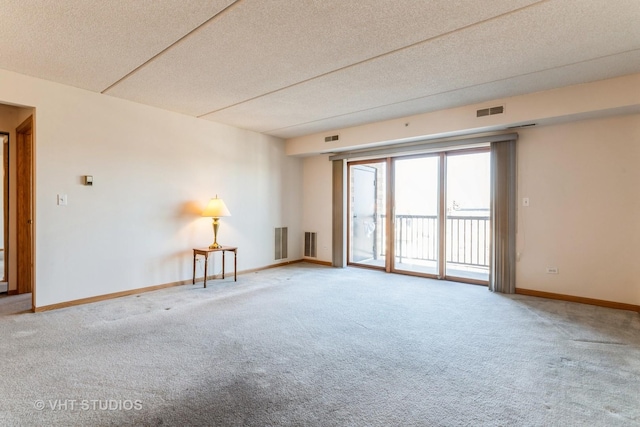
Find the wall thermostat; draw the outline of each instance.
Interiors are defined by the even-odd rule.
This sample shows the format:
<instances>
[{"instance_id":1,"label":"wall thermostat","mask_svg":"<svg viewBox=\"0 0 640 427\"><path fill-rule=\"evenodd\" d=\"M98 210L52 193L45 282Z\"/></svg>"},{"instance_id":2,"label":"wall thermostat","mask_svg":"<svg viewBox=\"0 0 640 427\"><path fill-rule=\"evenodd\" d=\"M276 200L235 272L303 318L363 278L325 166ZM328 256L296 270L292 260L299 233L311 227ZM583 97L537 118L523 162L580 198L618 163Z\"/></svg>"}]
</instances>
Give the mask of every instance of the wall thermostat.
<instances>
[{"instance_id":1,"label":"wall thermostat","mask_svg":"<svg viewBox=\"0 0 640 427\"><path fill-rule=\"evenodd\" d=\"M89 175L85 175L84 178L84 185L91 186L93 185L93 176Z\"/></svg>"}]
</instances>

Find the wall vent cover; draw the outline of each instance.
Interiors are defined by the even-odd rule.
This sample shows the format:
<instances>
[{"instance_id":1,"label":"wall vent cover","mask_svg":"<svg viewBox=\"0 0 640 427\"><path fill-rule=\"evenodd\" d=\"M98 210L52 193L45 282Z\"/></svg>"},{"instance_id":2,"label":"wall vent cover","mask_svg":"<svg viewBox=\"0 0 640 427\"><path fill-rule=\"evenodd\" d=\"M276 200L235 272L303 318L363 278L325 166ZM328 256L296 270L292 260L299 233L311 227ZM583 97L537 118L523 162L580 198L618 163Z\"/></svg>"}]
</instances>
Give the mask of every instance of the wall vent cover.
<instances>
[{"instance_id":1,"label":"wall vent cover","mask_svg":"<svg viewBox=\"0 0 640 427\"><path fill-rule=\"evenodd\" d=\"M507 127L507 129L516 129L530 127L536 126L536 123L530 123L526 124Z\"/></svg>"},{"instance_id":2,"label":"wall vent cover","mask_svg":"<svg viewBox=\"0 0 640 427\"><path fill-rule=\"evenodd\" d=\"M313 258L317 257L317 232L305 232L304 245L304 256L307 257L313 257Z\"/></svg>"},{"instance_id":3,"label":"wall vent cover","mask_svg":"<svg viewBox=\"0 0 640 427\"><path fill-rule=\"evenodd\" d=\"M481 117L504 113L504 106L496 106L494 107L493 107L477 110L476 115L477 113L477 117Z\"/></svg>"},{"instance_id":4,"label":"wall vent cover","mask_svg":"<svg viewBox=\"0 0 640 427\"><path fill-rule=\"evenodd\" d=\"M274 252L275 260L284 259L288 257L287 249L288 247L288 227L279 227L275 229L275 239Z\"/></svg>"},{"instance_id":5,"label":"wall vent cover","mask_svg":"<svg viewBox=\"0 0 640 427\"><path fill-rule=\"evenodd\" d=\"M339 141L339 135L333 135L331 136L326 136L325 138L325 142Z\"/></svg>"}]
</instances>

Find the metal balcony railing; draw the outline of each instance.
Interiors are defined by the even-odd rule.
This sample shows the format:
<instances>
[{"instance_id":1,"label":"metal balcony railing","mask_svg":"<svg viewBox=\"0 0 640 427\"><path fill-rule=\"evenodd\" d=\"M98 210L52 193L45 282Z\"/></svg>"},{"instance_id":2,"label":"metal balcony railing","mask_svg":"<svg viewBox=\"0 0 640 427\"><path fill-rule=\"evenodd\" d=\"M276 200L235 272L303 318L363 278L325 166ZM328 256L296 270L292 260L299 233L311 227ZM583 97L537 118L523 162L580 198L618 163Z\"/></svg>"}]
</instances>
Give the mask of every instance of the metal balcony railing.
<instances>
[{"instance_id":1,"label":"metal balcony railing","mask_svg":"<svg viewBox=\"0 0 640 427\"><path fill-rule=\"evenodd\" d=\"M446 216L446 262L469 266L484 267L489 267L490 253L490 216ZM431 261L436 261L438 253L438 216L420 215L396 215L395 230L395 253L400 263L404 259ZM381 243L378 247L381 257L385 255L386 224L384 215L379 215L376 229L380 232L377 237Z\"/></svg>"}]
</instances>

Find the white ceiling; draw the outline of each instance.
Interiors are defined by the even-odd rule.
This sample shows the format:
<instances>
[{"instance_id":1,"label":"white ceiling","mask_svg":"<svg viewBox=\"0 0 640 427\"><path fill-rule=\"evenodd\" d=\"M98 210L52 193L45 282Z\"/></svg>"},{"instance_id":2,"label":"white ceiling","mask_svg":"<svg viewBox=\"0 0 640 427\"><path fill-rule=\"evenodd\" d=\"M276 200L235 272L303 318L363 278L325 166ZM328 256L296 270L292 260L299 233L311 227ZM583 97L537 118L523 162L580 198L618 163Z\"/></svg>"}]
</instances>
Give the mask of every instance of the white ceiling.
<instances>
[{"instance_id":1,"label":"white ceiling","mask_svg":"<svg viewBox=\"0 0 640 427\"><path fill-rule=\"evenodd\" d=\"M640 0L196 0L5 0L0 3L0 68L30 75L206 119L285 138L426 112L640 72Z\"/></svg>"}]
</instances>

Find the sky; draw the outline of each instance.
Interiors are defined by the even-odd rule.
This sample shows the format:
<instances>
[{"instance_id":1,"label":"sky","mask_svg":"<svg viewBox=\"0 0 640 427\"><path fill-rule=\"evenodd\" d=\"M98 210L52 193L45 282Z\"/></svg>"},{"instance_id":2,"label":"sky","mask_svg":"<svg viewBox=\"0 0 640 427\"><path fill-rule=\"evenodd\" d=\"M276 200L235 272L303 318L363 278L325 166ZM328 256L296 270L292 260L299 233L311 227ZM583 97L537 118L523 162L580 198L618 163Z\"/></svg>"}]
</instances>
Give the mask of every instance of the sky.
<instances>
[{"instance_id":1,"label":"sky","mask_svg":"<svg viewBox=\"0 0 640 427\"><path fill-rule=\"evenodd\" d=\"M454 215L467 213L471 210L488 210L490 201L490 156L488 152L447 155L447 199L446 204L448 213ZM405 159L400 159L396 161L395 189L396 215L437 215L438 174L439 156L430 156L421 158ZM459 209L454 209L454 204Z\"/></svg>"}]
</instances>

